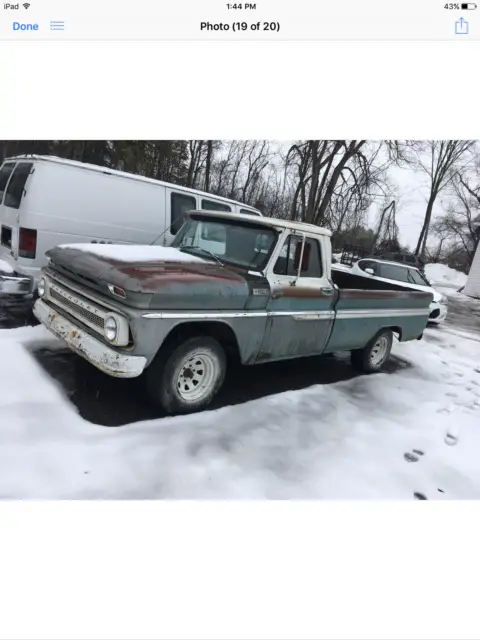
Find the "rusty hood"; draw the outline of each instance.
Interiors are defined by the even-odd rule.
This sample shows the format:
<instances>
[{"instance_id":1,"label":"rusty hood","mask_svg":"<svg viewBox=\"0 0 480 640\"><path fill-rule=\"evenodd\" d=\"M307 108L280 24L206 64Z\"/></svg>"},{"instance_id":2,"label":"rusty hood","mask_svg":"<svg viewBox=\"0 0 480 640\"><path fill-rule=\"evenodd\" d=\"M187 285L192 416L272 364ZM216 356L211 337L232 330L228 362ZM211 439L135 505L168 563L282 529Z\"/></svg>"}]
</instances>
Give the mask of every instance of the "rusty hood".
<instances>
[{"instance_id":1,"label":"rusty hood","mask_svg":"<svg viewBox=\"0 0 480 640\"><path fill-rule=\"evenodd\" d=\"M253 289L267 294L268 282L261 277L249 275L246 270L220 265L217 261L201 258L170 247L86 244L59 245L46 253L53 268L82 284L91 287L111 298L108 284L124 289L127 294L126 303L136 307L172 309L244 309L249 307ZM259 303L257 298L255 306Z\"/></svg>"}]
</instances>

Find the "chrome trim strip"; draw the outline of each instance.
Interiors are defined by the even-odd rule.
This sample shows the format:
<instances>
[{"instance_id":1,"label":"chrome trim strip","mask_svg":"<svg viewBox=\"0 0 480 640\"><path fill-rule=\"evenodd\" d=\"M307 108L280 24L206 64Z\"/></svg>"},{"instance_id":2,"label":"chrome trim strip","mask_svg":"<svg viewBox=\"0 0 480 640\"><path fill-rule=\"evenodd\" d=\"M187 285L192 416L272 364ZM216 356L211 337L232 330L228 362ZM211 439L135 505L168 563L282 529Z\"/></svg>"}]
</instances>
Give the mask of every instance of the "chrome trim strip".
<instances>
[{"instance_id":1,"label":"chrome trim strip","mask_svg":"<svg viewBox=\"0 0 480 640\"><path fill-rule=\"evenodd\" d=\"M332 312L320 312L316 313L312 312L311 313L307 313L300 315L292 315L294 321L309 321L316 320L333 319L335 314Z\"/></svg>"},{"instance_id":2,"label":"chrome trim strip","mask_svg":"<svg viewBox=\"0 0 480 640\"><path fill-rule=\"evenodd\" d=\"M209 312L155 312L143 314L142 317L149 319L217 319L240 318L252 318L278 316L291 316L295 319L330 319L335 317L338 319L360 319L358 318L405 317L428 316L429 310L412 309L398 310L392 313L391 309L370 310L360 311L356 310L340 311L336 313L332 310L315 312L314 310L302 311L255 311Z\"/></svg>"},{"instance_id":3,"label":"chrome trim strip","mask_svg":"<svg viewBox=\"0 0 480 640\"><path fill-rule=\"evenodd\" d=\"M402 309L398 310L386 309L370 309L368 310L339 310L336 315L337 319L357 319L364 318L387 317L395 318L398 317L406 317L429 316L429 309Z\"/></svg>"}]
</instances>

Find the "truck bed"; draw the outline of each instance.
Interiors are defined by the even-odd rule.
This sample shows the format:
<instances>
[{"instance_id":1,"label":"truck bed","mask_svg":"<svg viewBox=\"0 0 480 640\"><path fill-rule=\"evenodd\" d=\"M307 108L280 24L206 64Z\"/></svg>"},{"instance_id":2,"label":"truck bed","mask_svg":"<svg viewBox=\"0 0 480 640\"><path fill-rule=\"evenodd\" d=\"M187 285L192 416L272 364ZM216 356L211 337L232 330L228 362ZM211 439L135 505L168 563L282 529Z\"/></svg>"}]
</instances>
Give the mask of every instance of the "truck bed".
<instances>
[{"instance_id":1,"label":"truck bed","mask_svg":"<svg viewBox=\"0 0 480 640\"><path fill-rule=\"evenodd\" d=\"M337 269L332 265L331 274L331 280L341 289L363 290L378 291L376 290L388 291L400 291L419 292L406 286L398 285L392 283L388 283L354 274L348 271Z\"/></svg>"},{"instance_id":2,"label":"truck bed","mask_svg":"<svg viewBox=\"0 0 480 640\"><path fill-rule=\"evenodd\" d=\"M393 328L400 341L420 338L428 322L429 306L432 300L432 294L415 290L402 286L374 280L339 270L332 269L332 281L338 287L335 308L335 321L326 351L361 349L381 328Z\"/></svg>"}]
</instances>

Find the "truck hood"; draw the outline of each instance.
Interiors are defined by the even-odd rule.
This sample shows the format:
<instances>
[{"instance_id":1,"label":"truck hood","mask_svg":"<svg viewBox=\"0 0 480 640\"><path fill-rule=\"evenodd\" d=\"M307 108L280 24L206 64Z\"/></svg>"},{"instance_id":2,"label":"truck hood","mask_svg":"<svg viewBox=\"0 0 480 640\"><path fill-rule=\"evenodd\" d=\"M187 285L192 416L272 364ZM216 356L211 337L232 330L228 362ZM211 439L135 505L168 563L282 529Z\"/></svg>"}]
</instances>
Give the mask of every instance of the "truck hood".
<instances>
[{"instance_id":1,"label":"truck hood","mask_svg":"<svg viewBox=\"0 0 480 640\"><path fill-rule=\"evenodd\" d=\"M188 254L171 247L78 244L74 245L61 245L47 252L51 268L84 286L90 287L118 303L120 299L109 291L108 284L125 290L127 297L124 304L138 308L187 310L192 309L250 309L253 286L261 295L256 294L255 308L265 308L269 295L269 285L265 278L251 275L245 270L226 266L222 267L219 263Z\"/></svg>"}]
</instances>

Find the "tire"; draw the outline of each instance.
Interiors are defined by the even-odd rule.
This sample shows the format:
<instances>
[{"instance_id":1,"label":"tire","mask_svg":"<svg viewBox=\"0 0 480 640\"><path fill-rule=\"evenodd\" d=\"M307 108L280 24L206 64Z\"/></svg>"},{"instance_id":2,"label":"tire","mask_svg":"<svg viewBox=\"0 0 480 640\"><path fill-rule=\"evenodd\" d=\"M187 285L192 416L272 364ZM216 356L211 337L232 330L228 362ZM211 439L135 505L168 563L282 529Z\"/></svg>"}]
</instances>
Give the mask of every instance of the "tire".
<instances>
[{"instance_id":1,"label":"tire","mask_svg":"<svg viewBox=\"0 0 480 640\"><path fill-rule=\"evenodd\" d=\"M27 313L27 317L26 321L29 326L37 326L41 323L40 322L36 317L33 312L33 308L38 298L38 294L34 293L30 302Z\"/></svg>"},{"instance_id":2,"label":"tire","mask_svg":"<svg viewBox=\"0 0 480 640\"><path fill-rule=\"evenodd\" d=\"M389 329L379 331L372 340L362 349L356 350L351 352L351 362L353 367L358 370L365 373L374 373L380 371L385 363L389 358L393 341L393 332Z\"/></svg>"},{"instance_id":3,"label":"tire","mask_svg":"<svg viewBox=\"0 0 480 640\"><path fill-rule=\"evenodd\" d=\"M154 402L161 405L168 414L184 414L199 411L207 407L211 402L220 389L224 381L226 372L226 354L219 342L211 337L198 336L189 339L179 345L175 345L167 351L161 349L146 372L147 391Z\"/></svg>"}]
</instances>

